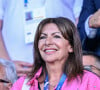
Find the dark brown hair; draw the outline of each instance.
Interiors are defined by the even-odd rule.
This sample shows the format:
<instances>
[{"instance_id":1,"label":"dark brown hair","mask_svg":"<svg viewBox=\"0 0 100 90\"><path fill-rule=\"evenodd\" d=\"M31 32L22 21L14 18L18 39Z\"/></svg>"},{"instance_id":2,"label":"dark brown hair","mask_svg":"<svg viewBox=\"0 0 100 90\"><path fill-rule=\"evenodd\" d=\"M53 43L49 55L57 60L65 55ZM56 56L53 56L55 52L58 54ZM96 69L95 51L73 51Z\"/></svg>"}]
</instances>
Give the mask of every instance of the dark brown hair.
<instances>
[{"instance_id":1,"label":"dark brown hair","mask_svg":"<svg viewBox=\"0 0 100 90\"><path fill-rule=\"evenodd\" d=\"M67 59L65 65L64 64L64 68L63 72L67 75L69 81L73 78L74 78L78 75L82 75L83 73L82 57L82 50L79 36L77 30L75 26L69 19L61 17L57 17L59 18L49 18L43 20L43 22L42 20L38 26L35 36L34 45L34 64L33 69L30 75L29 76L30 80L33 76L34 78L34 76L41 66L43 69L41 75L42 76L44 75L45 77L46 67L45 63L41 56L38 48L38 44L39 40L43 27L47 24L52 23L56 24L58 28L62 34L64 38L68 40L71 45L73 49L73 53L70 53L68 58L65 59Z\"/></svg>"}]
</instances>

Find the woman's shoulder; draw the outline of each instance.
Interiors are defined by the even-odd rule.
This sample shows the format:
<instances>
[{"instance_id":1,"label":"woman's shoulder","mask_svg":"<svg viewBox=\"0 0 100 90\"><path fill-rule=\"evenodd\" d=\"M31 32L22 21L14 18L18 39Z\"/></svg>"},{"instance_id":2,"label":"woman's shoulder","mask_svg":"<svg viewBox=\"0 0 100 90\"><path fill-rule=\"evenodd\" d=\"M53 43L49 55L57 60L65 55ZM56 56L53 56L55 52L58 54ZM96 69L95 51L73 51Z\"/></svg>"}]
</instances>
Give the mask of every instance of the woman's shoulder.
<instances>
[{"instance_id":1,"label":"woman's shoulder","mask_svg":"<svg viewBox=\"0 0 100 90\"><path fill-rule=\"evenodd\" d=\"M22 77L20 77L13 85L11 89L12 90L22 90L22 88L24 81L26 77L24 76Z\"/></svg>"},{"instance_id":2,"label":"woman's shoulder","mask_svg":"<svg viewBox=\"0 0 100 90\"><path fill-rule=\"evenodd\" d=\"M89 71L85 70L84 71L83 77L86 78L88 78L94 80L92 79L96 79L100 80L100 77L93 73Z\"/></svg>"},{"instance_id":3,"label":"woman's shoulder","mask_svg":"<svg viewBox=\"0 0 100 90\"><path fill-rule=\"evenodd\" d=\"M93 73L88 71L84 70L83 78L82 78L82 81L83 83L88 85L88 88L98 88L98 89L96 89L96 90L100 90L100 77L99 77L96 74ZM94 90L95 90L95 89Z\"/></svg>"}]
</instances>

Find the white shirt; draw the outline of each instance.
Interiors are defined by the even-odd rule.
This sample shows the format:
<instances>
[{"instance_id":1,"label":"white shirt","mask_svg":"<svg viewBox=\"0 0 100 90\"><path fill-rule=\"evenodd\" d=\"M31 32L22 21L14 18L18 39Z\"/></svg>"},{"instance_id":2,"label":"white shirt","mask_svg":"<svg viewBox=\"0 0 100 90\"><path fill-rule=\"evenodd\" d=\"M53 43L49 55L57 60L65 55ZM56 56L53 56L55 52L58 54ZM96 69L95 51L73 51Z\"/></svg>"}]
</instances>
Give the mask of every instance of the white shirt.
<instances>
[{"instance_id":1,"label":"white shirt","mask_svg":"<svg viewBox=\"0 0 100 90\"><path fill-rule=\"evenodd\" d=\"M75 18L78 18L82 9L83 4L83 0L75 0L73 11L74 11Z\"/></svg>"},{"instance_id":2,"label":"white shirt","mask_svg":"<svg viewBox=\"0 0 100 90\"><path fill-rule=\"evenodd\" d=\"M24 16L23 18L24 14L24 0L0 0L0 19L4 20L3 21L3 32L2 32L5 45L9 55L12 60L19 60L32 63L33 61L33 44L25 44L24 35ZM75 21L75 20L72 7L73 7L74 1L75 0L28 0L32 3L30 7L33 8L37 8L41 6L45 5L46 9L46 17L57 17L62 16L70 18L74 23Z\"/></svg>"},{"instance_id":3,"label":"white shirt","mask_svg":"<svg viewBox=\"0 0 100 90\"><path fill-rule=\"evenodd\" d=\"M90 28L89 25L89 19L91 15L86 19L85 24L85 31L88 37L90 38L94 38L96 35L97 31L98 30L94 28Z\"/></svg>"}]
</instances>

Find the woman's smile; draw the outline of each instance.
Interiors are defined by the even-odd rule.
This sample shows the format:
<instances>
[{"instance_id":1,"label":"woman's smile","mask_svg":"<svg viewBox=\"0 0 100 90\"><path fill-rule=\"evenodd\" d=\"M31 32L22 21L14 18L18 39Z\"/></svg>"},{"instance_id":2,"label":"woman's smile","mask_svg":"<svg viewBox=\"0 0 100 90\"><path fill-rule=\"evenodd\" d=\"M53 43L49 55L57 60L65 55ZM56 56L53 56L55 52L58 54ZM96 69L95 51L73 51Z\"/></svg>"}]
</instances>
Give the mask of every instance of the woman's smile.
<instances>
[{"instance_id":1,"label":"woman's smile","mask_svg":"<svg viewBox=\"0 0 100 90\"><path fill-rule=\"evenodd\" d=\"M52 54L56 53L57 50L52 48L48 49L46 49L44 50L45 54L51 55Z\"/></svg>"},{"instance_id":2,"label":"woman's smile","mask_svg":"<svg viewBox=\"0 0 100 90\"><path fill-rule=\"evenodd\" d=\"M57 25L53 23L48 23L50 24L45 25L42 30L42 32L40 36L38 47L41 55L43 59L43 60L48 61L53 61L58 60L59 61L64 60L65 62L66 58L67 56L68 58L69 50L71 49L71 45L70 45L68 40L64 38L57 26Z\"/></svg>"}]
</instances>

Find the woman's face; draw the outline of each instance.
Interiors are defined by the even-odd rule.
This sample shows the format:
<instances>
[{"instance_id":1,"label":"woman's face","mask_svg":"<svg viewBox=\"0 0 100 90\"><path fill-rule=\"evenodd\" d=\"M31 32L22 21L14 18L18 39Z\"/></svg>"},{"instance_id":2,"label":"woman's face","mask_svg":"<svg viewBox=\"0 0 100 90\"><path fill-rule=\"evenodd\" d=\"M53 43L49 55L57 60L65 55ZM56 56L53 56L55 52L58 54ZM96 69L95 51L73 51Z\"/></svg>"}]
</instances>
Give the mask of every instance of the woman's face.
<instances>
[{"instance_id":1,"label":"woman's face","mask_svg":"<svg viewBox=\"0 0 100 90\"><path fill-rule=\"evenodd\" d=\"M47 24L43 27L42 32L40 36L40 37L39 41L38 46L41 56L45 62L48 62L61 61L61 60L64 61L67 59L68 55L68 53L73 51L70 44L69 45L69 41L65 39L62 35L60 31L56 25L57 24L52 23L48 23L50 24Z\"/></svg>"}]
</instances>

